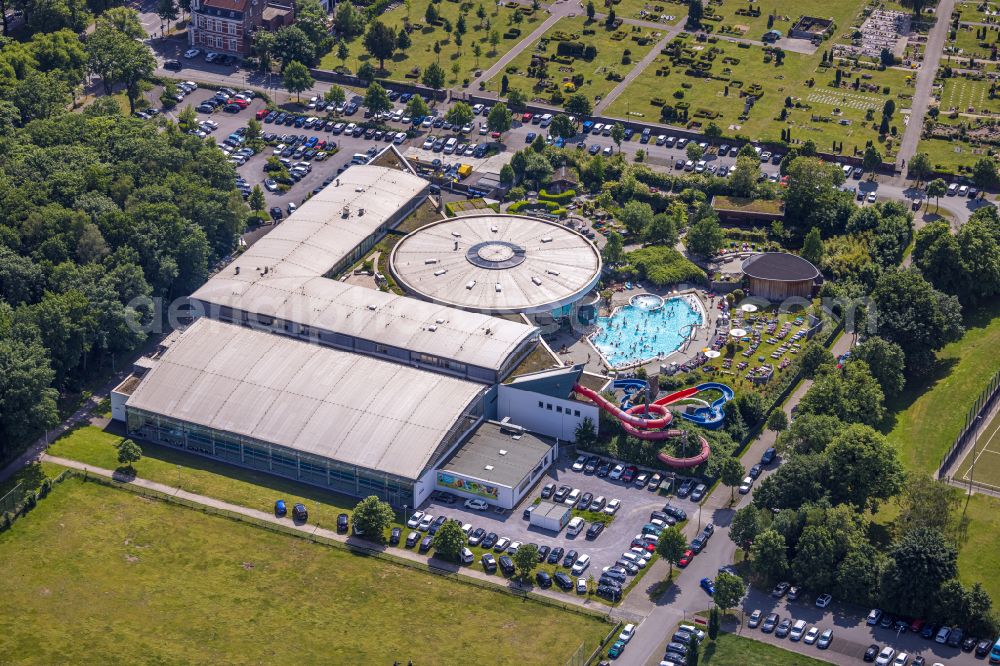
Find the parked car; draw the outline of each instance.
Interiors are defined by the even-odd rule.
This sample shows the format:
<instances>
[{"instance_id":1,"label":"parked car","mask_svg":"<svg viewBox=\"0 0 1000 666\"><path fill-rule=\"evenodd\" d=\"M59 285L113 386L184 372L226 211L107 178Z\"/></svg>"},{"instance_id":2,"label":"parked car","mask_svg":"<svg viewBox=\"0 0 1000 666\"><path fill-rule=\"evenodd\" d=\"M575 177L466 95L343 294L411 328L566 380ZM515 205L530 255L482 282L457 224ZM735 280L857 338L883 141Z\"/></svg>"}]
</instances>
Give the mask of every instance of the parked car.
<instances>
[{"instance_id":1,"label":"parked car","mask_svg":"<svg viewBox=\"0 0 1000 666\"><path fill-rule=\"evenodd\" d=\"M399 544L401 538L401 534L402 530L397 527L393 527L390 533L389 541L390 545L395 546Z\"/></svg>"},{"instance_id":2,"label":"parked car","mask_svg":"<svg viewBox=\"0 0 1000 666\"><path fill-rule=\"evenodd\" d=\"M551 587L552 583L552 577L547 572L543 571L537 572L535 577L536 581L541 588L546 589Z\"/></svg>"},{"instance_id":3,"label":"parked car","mask_svg":"<svg viewBox=\"0 0 1000 666\"><path fill-rule=\"evenodd\" d=\"M419 532L411 531L407 536L405 543L406 548L411 548L417 543L420 538Z\"/></svg>"},{"instance_id":4,"label":"parked car","mask_svg":"<svg viewBox=\"0 0 1000 666\"><path fill-rule=\"evenodd\" d=\"M425 536L420 542L418 550L421 553L425 553L429 551L433 543L433 536Z\"/></svg>"},{"instance_id":5,"label":"parked car","mask_svg":"<svg viewBox=\"0 0 1000 666\"><path fill-rule=\"evenodd\" d=\"M761 631L764 633L770 633L774 632L777 626L779 619L779 615L776 613L769 613L765 619L761 627Z\"/></svg>"},{"instance_id":6,"label":"parked car","mask_svg":"<svg viewBox=\"0 0 1000 666\"><path fill-rule=\"evenodd\" d=\"M792 618L786 618L780 622L775 630L775 636L779 638L783 638L787 637L791 630L792 624Z\"/></svg>"},{"instance_id":7,"label":"parked car","mask_svg":"<svg viewBox=\"0 0 1000 666\"><path fill-rule=\"evenodd\" d=\"M762 611L756 608L750 615L748 619L748 628L755 628L759 626L762 620Z\"/></svg>"},{"instance_id":8,"label":"parked car","mask_svg":"<svg viewBox=\"0 0 1000 666\"><path fill-rule=\"evenodd\" d=\"M826 608L830 604L832 600L832 596L827 593L823 593L816 598L815 605L820 608Z\"/></svg>"},{"instance_id":9,"label":"parked car","mask_svg":"<svg viewBox=\"0 0 1000 666\"><path fill-rule=\"evenodd\" d=\"M349 519L347 513L339 513L337 520L337 530L339 533L343 533L347 532L349 524Z\"/></svg>"},{"instance_id":10,"label":"parked car","mask_svg":"<svg viewBox=\"0 0 1000 666\"><path fill-rule=\"evenodd\" d=\"M485 571L488 573L495 573L497 569L497 564L495 559L491 553L484 553L481 558L481 562Z\"/></svg>"},{"instance_id":11,"label":"parked car","mask_svg":"<svg viewBox=\"0 0 1000 666\"><path fill-rule=\"evenodd\" d=\"M762 456L761 460L761 464L766 466L771 463L775 459L776 455L776 448L771 447L766 449Z\"/></svg>"},{"instance_id":12,"label":"parked car","mask_svg":"<svg viewBox=\"0 0 1000 666\"><path fill-rule=\"evenodd\" d=\"M556 487L554 483L547 483L543 488L541 492L541 499L549 499L555 492Z\"/></svg>"}]
</instances>

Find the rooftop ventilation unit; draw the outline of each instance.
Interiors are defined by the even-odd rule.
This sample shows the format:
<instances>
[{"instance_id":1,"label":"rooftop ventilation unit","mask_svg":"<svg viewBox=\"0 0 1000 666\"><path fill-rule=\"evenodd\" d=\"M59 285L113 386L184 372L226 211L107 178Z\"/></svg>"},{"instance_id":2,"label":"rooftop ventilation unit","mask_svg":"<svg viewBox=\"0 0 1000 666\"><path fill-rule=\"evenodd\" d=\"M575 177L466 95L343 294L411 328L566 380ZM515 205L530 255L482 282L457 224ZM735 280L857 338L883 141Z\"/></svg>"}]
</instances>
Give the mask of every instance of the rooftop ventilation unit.
<instances>
[{"instance_id":1,"label":"rooftop ventilation unit","mask_svg":"<svg viewBox=\"0 0 1000 666\"><path fill-rule=\"evenodd\" d=\"M441 269L434 272L435 277L436 276L441 276L447 273L447 269Z\"/></svg>"},{"instance_id":2,"label":"rooftop ventilation unit","mask_svg":"<svg viewBox=\"0 0 1000 666\"><path fill-rule=\"evenodd\" d=\"M485 465L484 469L487 471L493 471L494 467L495 466L491 465L487 464L489 465Z\"/></svg>"},{"instance_id":3,"label":"rooftop ventilation unit","mask_svg":"<svg viewBox=\"0 0 1000 666\"><path fill-rule=\"evenodd\" d=\"M377 306L373 304L370 304L366 307L371 311L375 311L377 308Z\"/></svg>"},{"instance_id":4,"label":"rooftop ventilation unit","mask_svg":"<svg viewBox=\"0 0 1000 666\"><path fill-rule=\"evenodd\" d=\"M436 264L438 263L438 259L436 258L425 259L425 265L429 265Z\"/></svg>"},{"instance_id":5,"label":"rooftop ventilation unit","mask_svg":"<svg viewBox=\"0 0 1000 666\"><path fill-rule=\"evenodd\" d=\"M495 290L497 293L501 293L502 291L502 286L500 283L496 283L495 286Z\"/></svg>"},{"instance_id":6,"label":"rooftop ventilation unit","mask_svg":"<svg viewBox=\"0 0 1000 666\"><path fill-rule=\"evenodd\" d=\"M492 225L491 228L491 232L496 233L498 232L498 228L496 225Z\"/></svg>"},{"instance_id":7,"label":"rooftop ventilation unit","mask_svg":"<svg viewBox=\"0 0 1000 666\"><path fill-rule=\"evenodd\" d=\"M453 231L452 230L451 235L456 238L461 238L461 234L457 232Z\"/></svg>"},{"instance_id":8,"label":"rooftop ventilation unit","mask_svg":"<svg viewBox=\"0 0 1000 666\"><path fill-rule=\"evenodd\" d=\"M521 426L513 423L507 422L501 422L500 429L502 433L511 435L515 435L519 436L524 434L524 428Z\"/></svg>"},{"instance_id":9,"label":"rooftop ventilation unit","mask_svg":"<svg viewBox=\"0 0 1000 666\"><path fill-rule=\"evenodd\" d=\"M504 456L508 454L507 450L501 449L498 451L499 455Z\"/></svg>"},{"instance_id":10,"label":"rooftop ventilation unit","mask_svg":"<svg viewBox=\"0 0 1000 666\"><path fill-rule=\"evenodd\" d=\"M540 278L536 277L532 277L531 280L536 286L541 286L542 282Z\"/></svg>"},{"instance_id":11,"label":"rooftop ventilation unit","mask_svg":"<svg viewBox=\"0 0 1000 666\"><path fill-rule=\"evenodd\" d=\"M436 331L438 327L435 325L430 325L432 326L428 326L427 329L430 332L434 332Z\"/></svg>"},{"instance_id":12,"label":"rooftop ventilation unit","mask_svg":"<svg viewBox=\"0 0 1000 666\"><path fill-rule=\"evenodd\" d=\"M548 236L546 237L541 238L541 242L543 243L547 243L552 242L553 238Z\"/></svg>"},{"instance_id":13,"label":"rooftop ventilation unit","mask_svg":"<svg viewBox=\"0 0 1000 666\"><path fill-rule=\"evenodd\" d=\"M559 271L547 270L546 273L554 276L558 276L559 275Z\"/></svg>"},{"instance_id":14,"label":"rooftop ventilation unit","mask_svg":"<svg viewBox=\"0 0 1000 666\"><path fill-rule=\"evenodd\" d=\"M476 284L476 280L471 280L473 281L468 282L465 286L467 290L470 290L474 288Z\"/></svg>"},{"instance_id":15,"label":"rooftop ventilation unit","mask_svg":"<svg viewBox=\"0 0 1000 666\"><path fill-rule=\"evenodd\" d=\"M443 318L438 318L440 319L436 319L436 323L439 324L443 324L445 323L445 319Z\"/></svg>"}]
</instances>

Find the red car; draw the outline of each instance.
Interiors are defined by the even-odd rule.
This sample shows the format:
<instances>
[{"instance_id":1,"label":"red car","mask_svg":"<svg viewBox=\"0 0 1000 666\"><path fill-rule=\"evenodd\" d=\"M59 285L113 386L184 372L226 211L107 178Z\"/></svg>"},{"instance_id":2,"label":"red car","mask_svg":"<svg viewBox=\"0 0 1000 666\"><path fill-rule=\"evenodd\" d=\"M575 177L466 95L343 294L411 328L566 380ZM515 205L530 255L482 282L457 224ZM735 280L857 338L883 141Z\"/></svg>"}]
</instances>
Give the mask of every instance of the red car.
<instances>
[{"instance_id":1,"label":"red car","mask_svg":"<svg viewBox=\"0 0 1000 666\"><path fill-rule=\"evenodd\" d=\"M269 112L267 108L261 108L263 109L259 109L256 113L256 118L258 121L261 120L267 116Z\"/></svg>"},{"instance_id":2,"label":"red car","mask_svg":"<svg viewBox=\"0 0 1000 666\"><path fill-rule=\"evenodd\" d=\"M678 566L683 568L687 566L695 556L695 552L689 549L685 551L682 557L678 562Z\"/></svg>"},{"instance_id":3,"label":"red car","mask_svg":"<svg viewBox=\"0 0 1000 666\"><path fill-rule=\"evenodd\" d=\"M910 624L910 630L915 633L919 633L923 628L926 622L922 619L914 619Z\"/></svg>"},{"instance_id":4,"label":"red car","mask_svg":"<svg viewBox=\"0 0 1000 666\"><path fill-rule=\"evenodd\" d=\"M523 114L522 119L522 123L529 123L534 115L531 113L527 112Z\"/></svg>"},{"instance_id":5,"label":"red car","mask_svg":"<svg viewBox=\"0 0 1000 666\"><path fill-rule=\"evenodd\" d=\"M630 465L626 467L622 475L621 480L627 484L632 482L638 472L638 467Z\"/></svg>"},{"instance_id":6,"label":"red car","mask_svg":"<svg viewBox=\"0 0 1000 666\"><path fill-rule=\"evenodd\" d=\"M655 552L656 546L652 542L642 539L633 539L631 543L631 547L637 547L642 548L650 552Z\"/></svg>"}]
</instances>

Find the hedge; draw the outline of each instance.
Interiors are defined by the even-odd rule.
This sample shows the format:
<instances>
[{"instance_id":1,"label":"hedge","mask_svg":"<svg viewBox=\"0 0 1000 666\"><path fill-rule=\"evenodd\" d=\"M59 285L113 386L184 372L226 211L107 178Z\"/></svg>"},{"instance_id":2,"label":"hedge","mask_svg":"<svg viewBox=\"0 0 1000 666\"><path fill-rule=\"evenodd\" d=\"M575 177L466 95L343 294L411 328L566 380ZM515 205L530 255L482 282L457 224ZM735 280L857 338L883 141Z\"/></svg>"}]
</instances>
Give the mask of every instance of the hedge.
<instances>
[{"instance_id":1,"label":"hedge","mask_svg":"<svg viewBox=\"0 0 1000 666\"><path fill-rule=\"evenodd\" d=\"M708 280L705 272L673 248L665 246L651 246L628 253L625 258L628 267L634 271L643 279L647 279L655 285L660 286L689 282L704 284Z\"/></svg>"},{"instance_id":2,"label":"hedge","mask_svg":"<svg viewBox=\"0 0 1000 666\"><path fill-rule=\"evenodd\" d=\"M567 210L555 202L542 200L537 202L525 201L518 201L511 205L508 210L509 213L516 214L523 210L532 210L545 209L548 213L559 217L563 217L567 214Z\"/></svg>"},{"instance_id":3,"label":"hedge","mask_svg":"<svg viewBox=\"0 0 1000 666\"><path fill-rule=\"evenodd\" d=\"M570 190L560 193L550 193L543 189L539 193L538 197L540 200L554 202L565 205L571 201L576 195L575 190Z\"/></svg>"}]
</instances>

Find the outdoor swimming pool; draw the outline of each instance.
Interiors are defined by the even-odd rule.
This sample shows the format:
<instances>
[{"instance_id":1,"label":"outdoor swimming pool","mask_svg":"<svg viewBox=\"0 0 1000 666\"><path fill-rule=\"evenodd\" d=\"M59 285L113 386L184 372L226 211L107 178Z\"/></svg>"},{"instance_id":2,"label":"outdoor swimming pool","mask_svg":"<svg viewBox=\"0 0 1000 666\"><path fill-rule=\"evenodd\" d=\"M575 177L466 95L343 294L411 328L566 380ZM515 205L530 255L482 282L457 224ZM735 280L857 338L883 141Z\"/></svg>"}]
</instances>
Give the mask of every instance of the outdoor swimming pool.
<instances>
[{"instance_id":1,"label":"outdoor swimming pool","mask_svg":"<svg viewBox=\"0 0 1000 666\"><path fill-rule=\"evenodd\" d=\"M679 349L692 327L702 324L702 310L692 296L675 297L664 300L650 294L648 299L643 296L633 298L630 305L623 306L615 310L610 317L598 317L596 321L597 331L590 338L592 344L602 355L610 366L618 368L631 366L659 357L663 358Z\"/></svg>"}]
</instances>

